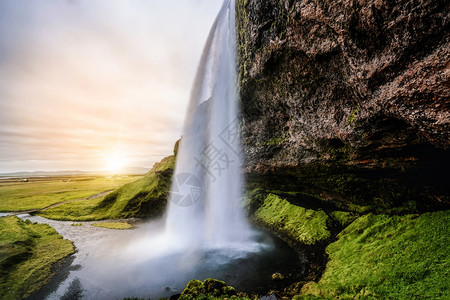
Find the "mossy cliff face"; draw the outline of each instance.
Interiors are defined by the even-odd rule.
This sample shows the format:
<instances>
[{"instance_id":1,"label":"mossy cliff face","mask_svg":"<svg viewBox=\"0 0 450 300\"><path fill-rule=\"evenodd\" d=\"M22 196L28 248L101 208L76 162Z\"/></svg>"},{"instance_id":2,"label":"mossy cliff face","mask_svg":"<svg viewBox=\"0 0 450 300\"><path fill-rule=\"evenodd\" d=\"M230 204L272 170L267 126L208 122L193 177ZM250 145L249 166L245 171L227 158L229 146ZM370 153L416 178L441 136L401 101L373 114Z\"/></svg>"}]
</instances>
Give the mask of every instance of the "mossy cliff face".
<instances>
[{"instance_id":1,"label":"mossy cliff face","mask_svg":"<svg viewBox=\"0 0 450 300\"><path fill-rule=\"evenodd\" d=\"M449 76L450 38L449 21L450 3L443 1L349 1L237 0L237 23L239 54L239 76L243 118L243 146L249 182L257 186L305 192L325 199L338 201L348 208L352 205L385 211L392 208L407 211L440 209L450 207L448 180L450 136L450 99Z\"/></svg>"}]
</instances>

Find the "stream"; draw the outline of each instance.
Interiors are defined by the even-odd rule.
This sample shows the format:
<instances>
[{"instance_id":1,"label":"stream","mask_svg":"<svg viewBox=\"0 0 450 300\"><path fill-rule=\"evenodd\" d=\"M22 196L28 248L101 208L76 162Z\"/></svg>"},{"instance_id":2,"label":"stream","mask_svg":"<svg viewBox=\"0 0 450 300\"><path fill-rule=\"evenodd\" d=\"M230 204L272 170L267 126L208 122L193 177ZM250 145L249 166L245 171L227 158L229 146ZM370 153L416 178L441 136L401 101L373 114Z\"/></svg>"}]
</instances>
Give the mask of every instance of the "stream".
<instances>
[{"instance_id":1,"label":"stream","mask_svg":"<svg viewBox=\"0 0 450 300\"><path fill-rule=\"evenodd\" d=\"M165 247L167 237L157 236L162 230L163 222L157 221L149 223L136 223L134 230L114 230L91 226L92 222L78 222L83 226L72 226L72 221L58 221L25 214L18 216L24 220L49 224L63 237L74 242L76 249L73 260L69 260L58 269L52 282L30 298L35 299L121 299L125 297L133 297L158 299L181 293L188 282L193 279L203 280L207 278L221 279L239 291L263 295L274 289L281 288L301 279L307 263L300 255L280 239L265 232L257 231L257 243L251 243L234 247L216 248L197 250L190 250ZM285 279L280 281L272 281L272 274L277 272L282 273Z\"/></svg>"}]
</instances>

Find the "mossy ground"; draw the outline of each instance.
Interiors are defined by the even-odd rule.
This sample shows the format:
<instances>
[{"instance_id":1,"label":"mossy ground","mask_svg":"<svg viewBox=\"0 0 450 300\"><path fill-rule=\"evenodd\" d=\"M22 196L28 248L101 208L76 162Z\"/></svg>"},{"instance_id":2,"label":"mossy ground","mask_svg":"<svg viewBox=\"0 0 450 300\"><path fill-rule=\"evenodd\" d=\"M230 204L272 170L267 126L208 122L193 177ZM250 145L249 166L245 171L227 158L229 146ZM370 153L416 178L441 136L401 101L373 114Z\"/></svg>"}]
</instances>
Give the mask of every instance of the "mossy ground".
<instances>
[{"instance_id":1,"label":"mossy ground","mask_svg":"<svg viewBox=\"0 0 450 300\"><path fill-rule=\"evenodd\" d=\"M143 177L137 180L135 176L119 177L95 177L75 176L60 178L56 177L43 180L19 181L3 181L0 187L0 210L15 211L28 209L39 210L37 214L49 218L76 221L87 221L109 219L119 219L133 217L150 217L162 214L166 205L175 160L175 156L169 156L158 163ZM68 255L74 251L73 245L70 241L64 240L48 225L25 222L15 217L0 218L0 299L18 299L26 297L37 291L52 278L52 265ZM116 229L129 229L131 225L124 222L93 223L94 226ZM117 189L103 197L90 197L111 188ZM84 226L80 223L73 223L72 226ZM53 204L58 204L47 209L40 210ZM176 154L177 144L174 150Z\"/></svg>"},{"instance_id":2,"label":"mossy ground","mask_svg":"<svg viewBox=\"0 0 450 300\"><path fill-rule=\"evenodd\" d=\"M261 190L253 190L249 195L247 206L253 219L260 225L278 234L300 251L315 251L318 256L322 250L325 258L321 271L311 270L317 278L303 286L301 295L296 296L297 299L414 299L422 298L433 299L450 299L450 278L448 272L450 268L450 237L447 233L450 225L450 210L419 214L393 215L367 213L362 215L347 211L335 210L331 207L327 207L322 210L301 207L287 200L288 196L295 198L296 192L287 193L272 191L266 194ZM292 293L287 289L286 294Z\"/></svg>"},{"instance_id":3,"label":"mossy ground","mask_svg":"<svg viewBox=\"0 0 450 300\"><path fill-rule=\"evenodd\" d=\"M324 211L320 210L307 209L294 205L274 194L268 194L263 203L253 214L252 219L258 223L263 223L265 227L268 227L291 241L308 245L311 245L329 238L331 234L327 226L328 216Z\"/></svg>"},{"instance_id":4,"label":"mossy ground","mask_svg":"<svg viewBox=\"0 0 450 300\"><path fill-rule=\"evenodd\" d=\"M123 230L132 229L133 227L132 225L126 222L103 222L99 223L93 223L92 226L105 228L110 229Z\"/></svg>"},{"instance_id":5,"label":"mossy ground","mask_svg":"<svg viewBox=\"0 0 450 300\"><path fill-rule=\"evenodd\" d=\"M8 217L6 218L0 218L0 299L18 299L25 298L38 290L49 281L53 274L52 266L74 252L74 247L71 241L63 239L50 225L33 223L27 221L23 221L16 217Z\"/></svg>"},{"instance_id":6,"label":"mossy ground","mask_svg":"<svg viewBox=\"0 0 450 300\"><path fill-rule=\"evenodd\" d=\"M82 199L109 190L115 189L127 183L134 181L143 176L67 176L63 177L30 178L27 182L18 179L0 180L0 211L5 212L44 208L56 203L76 199Z\"/></svg>"},{"instance_id":7,"label":"mossy ground","mask_svg":"<svg viewBox=\"0 0 450 300\"><path fill-rule=\"evenodd\" d=\"M442 211L418 215L394 216L368 214L359 218L338 235L338 240L328 246L326 250L330 259L323 276L318 283L311 283L303 289L305 293L328 298L352 299L356 298L367 299L450 299L450 277L448 273L450 266L450 237L447 232L450 225L450 211Z\"/></svg>"},{"instance_id":8,"label":"mossy ground","mask_svg":"<svg viewBox=\"0 0 450 300\"><path fill-rule=\"evenodd\" d=\"M66 203L62 205L40 212L39 215L50 219L74 221L89 221L109 219L119 219L135 217L147 218L148 217L154 217L162 214L166 206L169 191L171 182L171 178L175 163L175 156L170 156L165 158L154 166L144 177L130 183L124 185L102 198L83 201Z\"/></svg>"}]
</instances>

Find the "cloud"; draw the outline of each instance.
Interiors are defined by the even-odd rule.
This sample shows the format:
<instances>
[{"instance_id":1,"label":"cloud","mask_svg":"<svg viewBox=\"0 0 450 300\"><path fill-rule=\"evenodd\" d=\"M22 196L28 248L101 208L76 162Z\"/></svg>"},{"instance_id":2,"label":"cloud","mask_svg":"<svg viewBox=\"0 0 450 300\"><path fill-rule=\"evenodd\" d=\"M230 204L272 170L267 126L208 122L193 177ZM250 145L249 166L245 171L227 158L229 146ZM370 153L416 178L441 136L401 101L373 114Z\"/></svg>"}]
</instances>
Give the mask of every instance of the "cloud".
<instances>
[{"instance_id":1,"label":"cloud","mask_svg":"<svg viewBox=\"0 0 450 300\"><path fill-rule=\"evenodd\" d=\"M104 156L120 153L129 162L148 167L163 155L170 154L174 143L180 136L190 90L206 36L221 4L221 0L175 0L171 1L159 0L146 1L94 0L53 1L39 0L8 0L0 2L0 173L25 170L94 169L103 167Z\"/></svg>"}]
</instances>

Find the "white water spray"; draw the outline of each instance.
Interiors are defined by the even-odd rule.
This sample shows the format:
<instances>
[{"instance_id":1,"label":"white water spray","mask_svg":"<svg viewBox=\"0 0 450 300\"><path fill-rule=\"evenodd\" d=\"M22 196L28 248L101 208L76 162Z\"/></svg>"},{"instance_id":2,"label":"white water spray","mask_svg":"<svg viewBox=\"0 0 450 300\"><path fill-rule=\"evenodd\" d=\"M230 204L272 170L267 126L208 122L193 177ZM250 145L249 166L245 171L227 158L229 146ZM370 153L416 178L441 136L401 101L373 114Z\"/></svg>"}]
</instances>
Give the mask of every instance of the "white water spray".
<instances>
[{"instance_id":1,"label":"white water spray","mask_svg":"<svg viewBox=\"0 0 450 300\"><path fill-rule=\"evenodd\" d=\"M239 132L236 61L235 0L225 0L208 38L201 60L192 92L174 174L166 223L168 233L180 243L193 248L200 247L226 247L247 242L251 234L250 228L246 221L241 207L242 191L241 152Z\"/></svg>"},{"instance_id":2,"label":"white water spray","mask_svg":"<svg viewBox=\"0 0 450 300\"><path fill-rule=\"evenodd\" d=\"M239 134L238 105L236 90L235 0L225 0L209 36L201 61L192 93L181 144L179 148L168 210L165 219L153 221L130 232L105 233L109 230L90 226L72 227L70 223L47 220L33 215L33 221L48 222L62 234L74 241L79 250L74 263L75 268L57 290L50 295L49 299L70 298L73 292L83 293L83 299L114 299L127 297L152 298L168 297L181 292L190 279L218 278L238 288L265 293L265 289L257 291L262 287L272 285L271 274L285 269L295 273L297 254L291 250L286 251L286 245L279 253L271 238L260 232L254 231L246 221L241 205L242 191L241 154ZM286 257L286 264L280 264L280 257Z\"/></svg>"}]
</instances>

